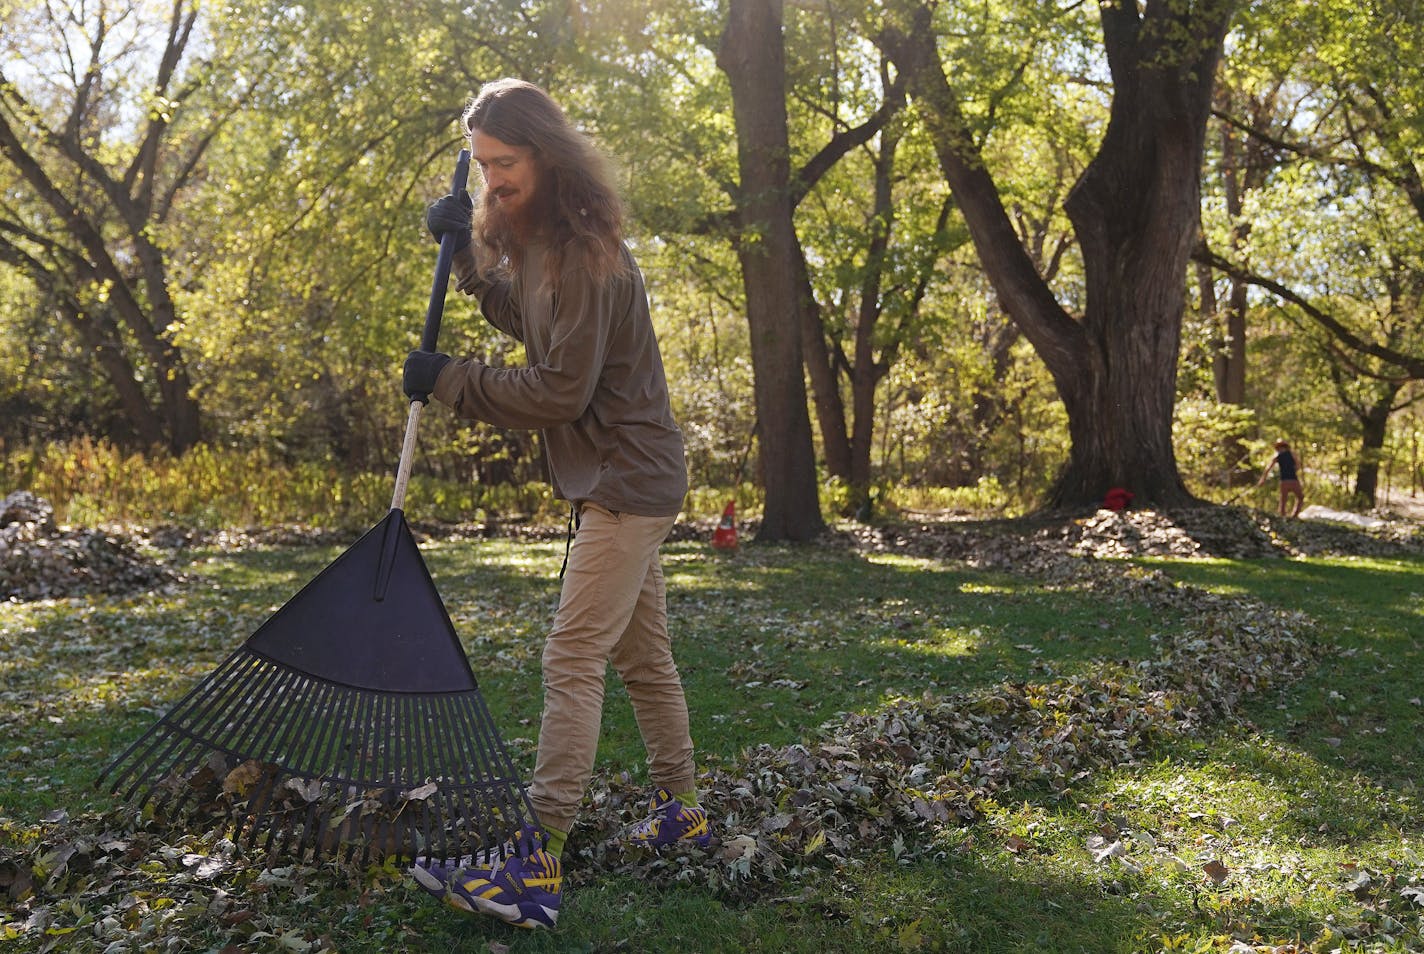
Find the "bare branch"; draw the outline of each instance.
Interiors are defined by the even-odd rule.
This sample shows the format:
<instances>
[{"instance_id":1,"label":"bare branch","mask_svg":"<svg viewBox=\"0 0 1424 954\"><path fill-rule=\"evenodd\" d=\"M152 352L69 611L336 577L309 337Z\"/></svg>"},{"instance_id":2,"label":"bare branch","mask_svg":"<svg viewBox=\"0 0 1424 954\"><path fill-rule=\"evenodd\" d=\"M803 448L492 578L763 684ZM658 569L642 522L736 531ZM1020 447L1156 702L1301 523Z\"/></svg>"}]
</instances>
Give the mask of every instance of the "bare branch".
<instances>
[{"instance_id":1,"label":"bare branch","mask_svg":"<svg viewBox=\"0 0 1424 954\"><path fill-rule=\"evenodd\" d=\"M1393 348L1363 339L1334 317L1309 301L1299 293L1277 281L1257 274L1219 255L1204 244L1193 254L1195 260L1212 266L1238 280L1270 292L1277 297L1294 305L1315 322L1327 330L1339 341L1359 353L1369 355L1398 368L1414 379L1424 379L1424 357L1405 353Z\"/></svg>"}]
</instances>

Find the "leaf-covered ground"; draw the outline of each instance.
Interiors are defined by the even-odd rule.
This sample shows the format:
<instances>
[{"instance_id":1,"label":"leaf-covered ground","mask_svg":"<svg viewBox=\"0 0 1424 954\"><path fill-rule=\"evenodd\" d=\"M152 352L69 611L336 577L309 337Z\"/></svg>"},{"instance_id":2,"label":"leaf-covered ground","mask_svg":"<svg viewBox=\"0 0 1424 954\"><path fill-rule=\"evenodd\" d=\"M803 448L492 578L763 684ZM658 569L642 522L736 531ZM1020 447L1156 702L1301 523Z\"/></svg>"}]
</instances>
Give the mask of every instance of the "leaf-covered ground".
<instances>
[{"instance_id":1,"label":"leaf-covered ground","mask_svg":"<svg viewBox=\"0 0 1424 954\"><path fill-rule=\"evenodd\" d=\"M568 895L559 931L536 937L454 917L411 888L397 866L263 860L224 829L175 831L91 788L101 766L339 551L339 546L258 545L264 534L196 540L152 554L184 577L168 591L0 604L0 900L0 938L16 950L392 951L721 950L1424 951L1424 859L1420 859L1419 614L1424 568L1413 527L1355 528L1224 511L1172 517L1147 512L1032 525L935 524L838 533L835 547L751 547L719 556L694 536L666 547L670 600L717 836L711 850L659 857L621 849L616 832L640 815L648 792L636 730L616 679L611 684L597 779L567 855ZM427 539L423 548L505 737L527 770L538 722L538 650L556 591L559 540ZM1171 558L1149 564L1102 558L1142 554Z\"/></svg>"}]
</instances>

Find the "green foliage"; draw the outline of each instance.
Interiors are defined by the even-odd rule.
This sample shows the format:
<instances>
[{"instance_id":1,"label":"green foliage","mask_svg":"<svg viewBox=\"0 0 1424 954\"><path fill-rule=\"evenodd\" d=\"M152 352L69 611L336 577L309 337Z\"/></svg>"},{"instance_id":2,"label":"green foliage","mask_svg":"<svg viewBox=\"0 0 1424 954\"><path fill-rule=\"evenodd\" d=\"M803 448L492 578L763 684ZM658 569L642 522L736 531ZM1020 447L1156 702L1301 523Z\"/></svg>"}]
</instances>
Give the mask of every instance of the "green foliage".
<instances>
[{"instance_id":1,"label":"green foliage","mask_svg":"<svg viewBox=\"0 0 1424 954\"><path fill-rule=\"evenodd\" d=\"M994 476L983 476L971 487L944 487L908 486L894 489L888 496L887 506L911 519L918 515L935 515L947 512L958 515L989 518L995 516L1019 516L1031 509L1036 497L1010 493Z\"/></svg>"},{"instance_id":2,"label":"green foliage","mask_svg":"<svg viewBox=\"0 0 1424 954\"><path fill-rule=\"evenodd\" d=\"M1242 140L1231 155L1223 154L1218 164L1221 185L1206 192L1203 222L1207 241L1243 266L1263 293L1251 295L1248 333L1250 397L1264 425L1310 443L1317 473L1330 476L1328 493L1335 494L1360 480L1378 458L1386 474L1418 436L1414 418L1393 416L1419 397L1417 356L1424 342L1420 303L1424 298L1424 222L1415 198L1423 77L1414 54L1420 27L1418 5L1278 2L1247 5L1222 71L1220 99L1237 124L1221 135ZM1382 446L1376 428L1381 417L1391 421ZM1239 131L1243 126L1260 135L1257 140Z\"/></svg>"},{"instance_id":3,"label":"green foliage","mask_svg":"<svg viewBox=\"0 0 1424 954\"><path fill-rule=\"evenodd\" d=\"M379 474L390 465L405 410L397 385L401 358L420 334L435 251L421 225L423 205L446 190L459 135L454 123L465 98L489 77L513 73L541 82L612 152L623 178L695 487L722 488L757 479L752 371L734 243L754 230L731 220L738 156L726 79L714 64L725 4L480 0L462 7L422 1L396 15L374 2L247 0L197 8L199 43L177 69L189 98L145 93L170 8L135 3L115 36L147 35L107 67L102 105L80 123L97 161L117 171L139 151L142 118L167 117L155 187L183 186L142 234L162 254L176 315L159 333L191 378L207 442L322 473ZM1010 507L1032 506L1068 459L1064 410L1038 359L1002 315L956 209L937 227L948 196L920 117L913 108L830 170L801 202L795 222L843 387L849 362L888 366L872 395L871 482L896 489L960 487L980 505L977 486L1003 488ZM1216 154L1205 180L1203 232L1216 249L1247 225L1238 253L1263 275L1290 282L1365 339L1410 353L1419 348L1421 222L1409 200L1409 172L1421 140L1417 5L1276 0L1242 5L1220 74L1223 89L1293 150L1270 146L1271 170L1231 216ZM1110 87L1093 5L935 4L942 60L1022 243L1057 299L1072 316L1084 312L1083 267L1061 205L1105 133ZM1305 313L1251 297L1247 406L1265 432L1246 434L1228 412L1210 409L1213 328L1203 321L1185 325L1176 454L1193 489L1221 484L1210 446L1227 434L1292 436L1333 491L1378 456L1384 474L1417 484L1418 416L1400 408L1381 451L1360 447L1357 411L1380 398L1374 375L1396 373L1374 358L1345 361ZM0 265L0 431L13 445L93 434L130 449L145 443L99 370L97 348L58 316L56 291L95 307L114 289L78 280L47 291L8 257ZM872 44L885 4L788 5L785 9L792 158L797 168L880 106L887 76ZM442 481L507 484L510 509L537 510L538 440L428 416L417 474ZM81 71L44 86L36 69L62 37L45 18L69 9L27 2L4 7L5 80L31 93L50 127L61 127ZM32 254L79 250L5 161L0 173L14 245ZM450 298L442 347L512 364L521 356L480 321L473 302ZM876 216L872 203L873 162L890 135L896 138L892 217ZM82 196L122 261L137 259L90 184ZM881 311L865 357L853 353L862 303ZM140 390L152 401L162 375L139 366ZM495 490L446 494L479 509ZM236 515L263 509L231 499L217 509ZM870 255L871 239L889 228L884 254ZM1422 393L1412 384L1395 398L1401 407ZM44 160L60 170L63 151L46 148ZM188 170L182 160L201 144L201 161ZM358 511L383 495L358 491Z\"/></svg>"},{"instance_id":4,"label":"green foliage","mask_svg":"<svg viewBox=\"0 0 1424 954\"><path fill-rule=\"evenodd\" d=\"M181 456L127 452L108 443L84 440L38 446L0 446L0 480L8 487L29 490L53 502L58 519L82 526L121 523L149 526L164 524L210 529L292 524L353 530L373 523L390 508L394 474L353 472L331 461L283 460L263 448L247 451L202 445ZM513 516L545 523L554 523L566 505L553 499L546 483L488 485L413 475L405 508L415 521L462 523Z\"/></svg>"},{"instance_id":5,"label":"green foliage","mask_svg":"<svg viewBox=\"0 0 1424 954\"><path fill-rule=\"evenodd\" d=\"M1233 460L1229 456L1233 448L1242 447L1257 431L1256 413L1248 408L1198 399L1183 399L1178 402L1175 411L1174 431L1179 469L1189 487L1224 488L1231 486L1234 477L1248 471L1256 472L1257 451L1269 446L1269 442L1248 448L1251 456Z\"/></svg>"}]
</instances>

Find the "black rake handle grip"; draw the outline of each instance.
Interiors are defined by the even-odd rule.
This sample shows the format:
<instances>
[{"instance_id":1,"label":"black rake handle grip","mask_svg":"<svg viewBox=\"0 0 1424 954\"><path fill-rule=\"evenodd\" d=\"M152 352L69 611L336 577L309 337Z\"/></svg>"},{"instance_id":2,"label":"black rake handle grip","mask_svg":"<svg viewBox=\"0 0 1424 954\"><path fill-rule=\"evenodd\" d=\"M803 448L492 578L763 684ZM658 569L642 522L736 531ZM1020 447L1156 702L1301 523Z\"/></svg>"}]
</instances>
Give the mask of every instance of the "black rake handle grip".
<instances>
[{"instance_id":1,"label":"black rake handle grip","mask_svg":"<svg viewBox=\"0 0 1424 954\"><path fill-rule=\"evenodd\" d=\"M421 350L434 352L436 348L455 247L456 235L448 232L442 236L435 274L421 340ZM460 149L450 192L457 196L466 189L471 155L467 149Z\"/></svg>"},{"instance_id":2,"label":"black rake handle grip","mask_svg":"<svg viewBox=\"0 0 1424 954\"><path fill-rule=\"evenodd\" d=\"M421 340L421 350L435 352L454 253L456 237L448 231L441 239L434 279ZM413 458L419 415L429 396L417 393L409 396L411 402L392 499L391 510L396 511L403 508L408 486ZM470 161L470 152L463 148L459 153L451 188L453 194L458 195L466 188ZM378 576L377 599L383 598L385 582L389 573L389 560L393 558L394 550L386 549Z\"/></svg>"}]
</instances>

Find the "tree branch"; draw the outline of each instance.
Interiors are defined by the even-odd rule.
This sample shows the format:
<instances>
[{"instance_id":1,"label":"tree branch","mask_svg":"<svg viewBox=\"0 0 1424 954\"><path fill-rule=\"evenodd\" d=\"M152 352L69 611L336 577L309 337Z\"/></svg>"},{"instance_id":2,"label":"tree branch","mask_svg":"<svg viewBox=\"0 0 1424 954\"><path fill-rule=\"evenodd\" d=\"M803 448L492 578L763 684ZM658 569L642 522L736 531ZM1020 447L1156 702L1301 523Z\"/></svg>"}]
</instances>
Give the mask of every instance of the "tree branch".
<instances>
[{"instance_id":1,"label":"tree branch","mask_svg":"<svg viewBox=\"0 0 1424 954\"><path fill-rule=\"evenodd\" d=\"M1400 369L1414 379L1424 379L1424 357L1409 354L1363 339L1345 326L1336 318L1310 302L1294 290L1273 279L1259 275L1217 254L1203 243L1192 256L1195 260L1209 265L1238 280L1270 292L1277 297L1294 305L1338 340L1357 352L1369 355Z\"/></svg>"},{"instance_id":2,"label":"tree branch","mask_svg":"<svg viewBox=\"0 0 1424 954\"><path fill-rule=\"evenodd\" d=\"M886 97L875 113L864 123L837 133L803 166L791 175L791 199L793 207L797 207L819 180L842 158L852 149L864 144L876 135L904 106L904 83L898 79L887 90Z\"/></svg>"}]
</instances>

